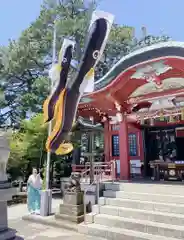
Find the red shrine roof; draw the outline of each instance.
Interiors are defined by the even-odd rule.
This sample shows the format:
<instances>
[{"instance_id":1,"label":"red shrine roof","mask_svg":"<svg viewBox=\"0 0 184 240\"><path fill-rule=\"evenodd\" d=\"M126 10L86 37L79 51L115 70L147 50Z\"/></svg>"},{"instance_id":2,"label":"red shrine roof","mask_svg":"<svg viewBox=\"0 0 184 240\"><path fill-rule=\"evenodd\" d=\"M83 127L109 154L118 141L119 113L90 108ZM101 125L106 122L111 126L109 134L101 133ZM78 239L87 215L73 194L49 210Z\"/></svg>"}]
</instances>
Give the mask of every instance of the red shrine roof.
<instances>
[{"instance_id":1,"label":"red shrine roof","mask_svg":"<svg viewBox=\"0 0 184 240\"><path fill-rule=\"evenodd\" d=\"M122 58L104 77L95 83L95 90L93 93L85 94L82 98L78 108L78 114L85 117L94 116L98 119L99 117L99 112L113 116L117 111L115 107L115 102L121 105L123 111L128 114L145 109L150 108L152 104L159 99L164 98L168 98L174 102L175 106L184 106L184 42L179 42L169 41L155 44L136 50Z\"/></svg>"}]
</instances>

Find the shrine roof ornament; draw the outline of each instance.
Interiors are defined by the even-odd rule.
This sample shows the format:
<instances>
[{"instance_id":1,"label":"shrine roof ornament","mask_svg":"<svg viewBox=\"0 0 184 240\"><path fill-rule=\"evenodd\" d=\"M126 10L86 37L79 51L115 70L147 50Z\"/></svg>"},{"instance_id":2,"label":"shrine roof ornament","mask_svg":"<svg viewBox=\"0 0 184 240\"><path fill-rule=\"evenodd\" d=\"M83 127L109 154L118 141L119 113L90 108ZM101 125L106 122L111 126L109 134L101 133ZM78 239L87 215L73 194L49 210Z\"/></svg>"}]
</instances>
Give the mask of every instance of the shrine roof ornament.
<instances>
[{"instance_id":1,"label":"shrine roof ornament","mask_svg":"<svg viewBox=\"0 0 184 240\"><path fill-rule=\"evenodd\" d=\"M99 130L99 131L103 130L103 127L101 123L96 123L98 124L93 123L91 120L83 118L84 117L79 116L76 121L75 125L73 126L72 131L76 131L76 130L81 128L81 127L89 131L90 129L92 130L96 129L94 130Z\"/></svg>"},{"instance_id":2,"label":"shrine roof ornament","mask_svg":"<svg viewBox=\"0 0 184 240\"><path fill-rule=\"evenodd\" d=\"M139 41L134 44L136 45L132 46L132 49L131 47L130 52L132 52L138 49L145 48L143 47L151 46L151 45L163 42L166 42L171 41L171 38L165 35L164 36L160 36L156 37L151 35L149 35L145 37Z\"/></svg>"},{"instance_id":3,"label":"shrine roof ornament","mask_svg":"<svg viewBox=\"0 0 184 240\"><path fill-rule=\"evenodd\" d=\"M159 76L164 73L167 72L167 71L172 69L172 66L167 65L163 62L165 61L160 61L158 62L154 62L150 64L146 64L146 66L141 67L137 68L135 73L131 76L131 79L135 78L136 79L144 79L148 80L149 83L149 79L148 76L151 76L153 73L155 76Z\"/></svg>"},{"instance_id":4,"label":"shrine roof ornament","mask_svg":"<svg viewBox=\"0 0 184 240\"><path fill-rule=\"evenodd\" d=\"M89 97L85 97L81 98L81 101L79 102L85 103L89 103L93 101L94 100Z\"/></svg>"},{"instance_id":5,"label":"shrine roof ornament","mask_svg":"<svg viewBox=\"0 0 184 240\"><path fill-rule=\"evenodd\" d=\"M129 97L129 103L131 104L133 98L136 98L142 95L143 96L147 94L154 93L155 91L155 93L159 91L161 92L173 89L179 89L184 88L184 78L182 77L170 77L172 78L167 78L161 81L161 85L156 84L156 82L149 82L139 87L134 91L133 91Z\"/></svg>"},{"instance_id":6,"label":"shrine roof ornament","mask_svg":"<svg viewBox=\"0 0 184 240\"><path fill-rule=\"evenodd\" d=\"M162 37L153 41L148 42L148 44L140 45L143 47L139 48L136 48L128 54L120 59L111 69L108 73L104 75L105 76L95 82L94 90L97 91L101 90L102 89L112 82L115 78L128 68L136 64L137 64L137 62L134 64L135 61L132 60L133 58L134 57L145 53L146 54L151 51L153 52L157 50L158 49L166 49L164 50L171 48L184 48L184 42L168 41L166 41L167 39L169 40L169 38L163 38L163 42L161 42ZM127 62L128 60L132 62L132 63L133 64L129 63L126 68L123 66L126 60ZM141 60L144 61L146 61L144 59L140 59L139 61L141 64ZM166 57L166 53L161 55L164 57ZM175 54L175 57L180 56L179 54ZM174 57L174 54L170 55ZM148 38L149 36L145 37ZM153 43L152 44L152 45L149 44Z\"/></svg>"}]
</instances>

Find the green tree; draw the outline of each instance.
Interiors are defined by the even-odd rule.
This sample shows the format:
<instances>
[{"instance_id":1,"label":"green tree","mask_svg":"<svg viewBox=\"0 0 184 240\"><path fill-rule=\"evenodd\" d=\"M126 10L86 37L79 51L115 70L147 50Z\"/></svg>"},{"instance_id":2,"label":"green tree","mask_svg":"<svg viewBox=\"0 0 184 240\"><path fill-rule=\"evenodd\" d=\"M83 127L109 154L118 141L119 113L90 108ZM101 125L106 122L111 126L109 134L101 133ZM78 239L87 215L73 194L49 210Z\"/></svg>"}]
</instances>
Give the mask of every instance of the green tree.
<instances>
[{"instance_id":1,"label":"green tree","mask_svg":"<svg viewBox=\"0 0 184 240\"><path fill-rule=\"evenodd\" d=\"M10 147L11 151L9 160L8 165L8 172L12 175L14 172L17 176L21 175L25 175L25 172L29 172L30 171L32 167L37 167L39 168L43 166L46 157L45 144L47 136L47 125L43 125L43 115L41 114L37 114L37 115L28 120L23 120L21 123L20 128L19 130L14 132L12 136L12 138L10 142Z\"/></svg>"},{"instance_id":2,"label":"green tree","mask_svg":"<svg viewBox=\"0 0 184 240\"><path fill-rule=\"evenodd\" d=\"M47 153L46 150L45 145L47 138L48 133L47 130L47 124L43 124L43 114L37 114L30 119L24 120L21 121L20 128L19 130L15 130L11 138L10 143L10 151L11 149L8 165L8 171L14 180L18 176L22 176L27 177L30 173L32 168L35 167L42 169L44 168L46 161L46 157ZM52 153L51 164L51 170L53 170L53 164L55 163L62 164L60 163L71 162L71 153L66 156L58 156Z\"/></svg>"},{"instance_id":3,"label":"green tree","mask_svg":"<svg viewBox=\"0 0 184 240\"><path fill-rule=\"evenodd\" d=\"M10 150L11 148L10 156L8 162L7 170L9 174L10 174L13 180L15 179L19 176L24 176L24 172L26 171L28 163L27 159L25 157L25 149L26 145L24 142L24 136L23 134L18 132L14 132L11 139L10 144Z\"/></svg>"},{"instance_id":4,"label":"green tree","mask_svg":"<svg viewBox=\"0 0 184 240\"><path fill-rule=\"evenodd\" d=\"M54 22L55 22L57 30L57 41L56 45L58 51L60 48L64 37L67 37L76 41L77 44L74 58L78 59L80 58L88 25L86 24L90 19L92 10L94 10L99 1L94 1L93 4L87 4L82 0L63 0L58 1L54 0L46 0L42 5L39 17L23 32L18 40L10 42L8 46L0 48L0 90L4 92L5 100L0 108L4 110L0 112L0 124L6 123L15 126L20 124L21 120L33 113L40 113L42 110L42 105L45 98L47 97L49 90L48 69L50 68L52 56L52 45ZM124 55L131 38L132 27L125 27L114 24L111 33L107 47L104 54L103 61L98 64L96 71L96 76L98 78L108 71L111 66L119 59L120 55Z\"/></svg>"}]
</instances>

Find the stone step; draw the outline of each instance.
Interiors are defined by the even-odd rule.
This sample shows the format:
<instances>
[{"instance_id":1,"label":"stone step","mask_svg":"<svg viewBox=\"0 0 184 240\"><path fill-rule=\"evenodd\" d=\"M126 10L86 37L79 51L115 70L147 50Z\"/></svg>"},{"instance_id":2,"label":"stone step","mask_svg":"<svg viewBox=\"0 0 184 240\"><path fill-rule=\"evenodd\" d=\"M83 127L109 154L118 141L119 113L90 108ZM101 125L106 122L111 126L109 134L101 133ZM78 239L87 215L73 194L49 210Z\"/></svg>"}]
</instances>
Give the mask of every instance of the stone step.
<instances>
[{"instance_id":1,"label":"stone step","mask_svg":"<svg viewBox=\"0 0 184 240\"><path fill-rule=\"evenodd\" d=\"M132 229L139 232L146 233L154 235L155 234L159 236L170 237L181 239L184 239L184 228L183 226L179 226L168 224L154 222L150 221L134 219L126 218L124 217L112 216L105 214L96 214L94 218L94 223L107 226L111 228L112 227L117 227L121 229L125 229L132 230Z\"/></svg>"},{"instance_id":2,"label":"stone step","mask_svg":"<svg viewBox=\"0 0 184 240\"><path fill-rule=\"evenodd\" d=\"M69 222L78 224L84 221L84 215L78 216L63 214L59 213L55 213L55 216L56 220L66 221Z\"/></svg>"},{"instance_id":3,"label":"stone step","mask_svg":"<svg viewBox=\"0 0 184 240\"><path fill-rule=\"evenodd\" d=\"M101 205L110 205L114 206L131 208L138 209L153 211L157 211L164 212L180 214L184 214L184 204L159 203L158 202L150 201L144 201L128 199L118 198L100 198L99 203Z\"/></svg>"},{"instance_id":4,"label":"stone step","mask_svg":"<svg viewBox=\"0 0 184 240\"><path fill-rule=\"evenodd\" d=\"M105 185L105 189L108 190L116 191L133 192L152 193L162 194L167 195L177 195L184 196L184 183L173 183L172 181L172 184L168 182L169 183L159 183L161 182L156 183L150 182L152 183L139 183L121 182L110 183L112 182L106 182Z\"/></svg>"},{"instance_id":5,"label":"stone step","mask_svg":"<svg viewBox=\"0 0 184 240\"><path fill-rule=\"evenodd\" d=\"M104 238L110 240L179 240L176 238L166 237L144 233L139 232L125 229L120 228L111 226L112 227L96 224L85 224L83 223L78 225L78 231L81 233L88 235L96 236Z\"/></svg>"},{"instance_id":6,"label":"stone step","mask_svg":"<svg viewBox=\"0 0 184 240\"><path fill-rule=\"evenodd\" d=\"M119 207L115 206L103 205L105 206L100 206L99 210L101 214L105 214L113 216L117 216L121 217L137 219L163 223L168 224L170 224L184 226L184 215L180 214L176 214L163 212L153 211L148 211L139 209L131 208Z\"/></svg>"},{"instance_id":7,"label":"stone step","mask_svg":"<svg viewBox=\"0 0 184 240\"><path fill-rule=\"evenodd\" d=\"M149 193L135 192L129 192L119 191L105 190L103 194L104 197L115 198L123 198L135 200L142 200L153 201L167 203L175 203L184 204L184 196L178 195L168 195L153 193L147 194Z\"/></svg>"}]
</instances>

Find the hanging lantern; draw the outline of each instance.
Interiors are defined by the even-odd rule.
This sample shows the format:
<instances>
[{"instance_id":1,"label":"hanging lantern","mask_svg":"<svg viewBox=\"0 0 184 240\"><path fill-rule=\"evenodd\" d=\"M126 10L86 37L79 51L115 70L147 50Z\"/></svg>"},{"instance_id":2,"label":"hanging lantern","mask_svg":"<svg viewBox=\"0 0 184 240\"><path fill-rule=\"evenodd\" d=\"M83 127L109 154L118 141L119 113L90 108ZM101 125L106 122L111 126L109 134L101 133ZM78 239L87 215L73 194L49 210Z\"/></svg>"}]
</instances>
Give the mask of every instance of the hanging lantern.
<instances>
[{"instance_id":1,"label":"hanging lantern","mask_svg":"<svg viewBox=\"0 0 184 240\"><path fill-rule=\"evenodd\" d=\"M164 113L162 109L160 112L160 121L164 121L165 120L164 115Z\"/></svg>"},{"instance_id":2,"label":"hanging lantern","mask_svg":"<svg viewBox=\"0 0 184 240\"><path fill-rule=\"evenodd\" d=\"M178 121L179 123L180 119L180 115L176 115L175 118L176 116L176 121Z\"/></svg>"},{"instance_id":3,"label":"hanging lantern","mask_svg":"<svg viewBox=\"0 0 184 240\"><path fill-rule=\"evenodd\" d=\"M174 116L172 115L170 115L169 118L169 122L171 123L175 122Z\"/></svg>"},{"instance_id":4,"label":"hanging lantern","mask_svg":"<svg viewBox=\"0 0 184 240\"><path fill-rule=\"evenodd\" d=\"M122 114L119 112L116 113L117 120L118 122L122 122L123 118Z\"/></svg>"},{"instance_id":5,"label":"hanging lantern","mask_svg":"<svg viewBox=\"0 0 184 240\"><path fill-rule=\"evenodd\" d=\"M154 118L151 118L150 121L150 126L154 126Z\"/></svg>"},{"instance_id":6,"label":"hanging lantern","mask_svg":"<svg viewBox=\"0 0 184 240\"><path fill-rule=\"evenodd\" d=\"M181 120L184 120L184 107L181 111Z\"/></svg>"},{"instance_id":7,"label":"hanging lantern","mask_svg":"<svg viewBox=\"0 0 184 240\"><path fill-rule=\"evenodd\" d=\"M144 119L140 119L140 124L143 125L144 125Z\"/></svg>"},{"instance_id":8,"label":"hanging lantern","mask_svg":"<svg viewBox=\"0 0 184 240\"><path fill-rule=\"evenodd\" d=\"M105 116L102 117L102 122L106 122L107 121L107 117Z\"/></svg>"}]
</instances>

